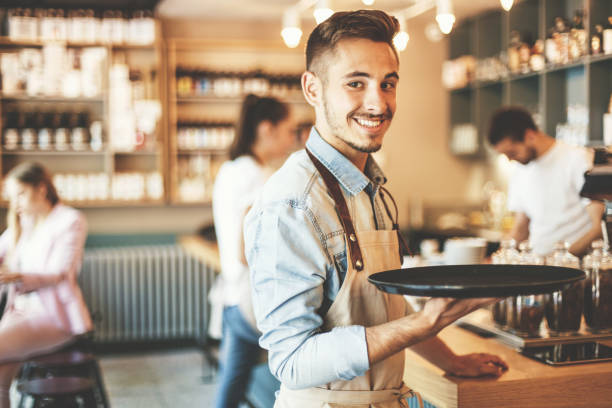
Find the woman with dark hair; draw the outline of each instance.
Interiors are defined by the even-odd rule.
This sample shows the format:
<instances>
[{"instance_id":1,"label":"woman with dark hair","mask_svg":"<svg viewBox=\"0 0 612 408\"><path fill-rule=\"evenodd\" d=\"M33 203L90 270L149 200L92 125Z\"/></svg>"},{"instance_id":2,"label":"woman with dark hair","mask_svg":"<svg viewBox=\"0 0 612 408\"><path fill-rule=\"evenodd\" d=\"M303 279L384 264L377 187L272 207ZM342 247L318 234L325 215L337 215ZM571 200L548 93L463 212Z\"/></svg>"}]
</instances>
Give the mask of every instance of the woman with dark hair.
<instances>
[{"instance_id":1,"label":"woman with dark hair","mask_svg":"<svg viewBox=\"0 0 612 408\"><path fill-rule=\"evenodd\" d=\"M235 408L243 398L251 369L257 362L259 355L258 336L251 301L248 267L245 260L242 233L242 220L271 172L271 164L285 157L296 142L296 128L289 107L275 98L248 95L244 100L236 137L230 149L230 161L223 164L217 176L213 192L213 213L221 263L221 273L211 294L211 302L222 304L223 310L219 384L215 404L217 408Z\"/></svg>"},{"instance_id":2,"label":"woman with dark hair","mask_svg":"<svg viewBox=\"0 0 612 408\"><path fill-rule=\"evenodd\" d=\"M0 284L10 285L6 310L0 321L0 408L10 408L9 391L10 385L22 362L32 356L46 353L61 348L79 335L91 330L92 322L77 282L77 275L80 268L86 234L86 223L84 217L77 211L62 204L48 172L41 165L34 163L23 163L12 170L4 180L9 196L8 227L0 237Z\"/></svg>"}]
</instances>

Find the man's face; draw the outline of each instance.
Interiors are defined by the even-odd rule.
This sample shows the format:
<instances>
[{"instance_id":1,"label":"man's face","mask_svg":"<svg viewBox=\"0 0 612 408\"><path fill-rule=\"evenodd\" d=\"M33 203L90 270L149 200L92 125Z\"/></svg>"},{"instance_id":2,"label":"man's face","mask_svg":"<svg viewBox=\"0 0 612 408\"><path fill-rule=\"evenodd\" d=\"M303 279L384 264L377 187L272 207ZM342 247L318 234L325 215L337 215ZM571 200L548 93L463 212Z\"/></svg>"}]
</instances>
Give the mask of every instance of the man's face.
<instances>
[{"instance_id":1,"label":"man's face","mask_svg":"<svg viewBox=\"0 0 612 408\"><path fill-rule=\"evenodd\" d=\"M325 128L334 137L357 151L369 153L377 151L381 148L384 135L388 129L396 109L396 90L398 83L398 61L389 44L363 39L345 39L338 43L335 50L322 56L320 77L323 85L322 106L317 107L322 110L323 118L317 117L317 125Z\"/></svg>"},{"instance_id":2,"label":"man's face","mask_svg":"<svg viewBox=\"0 0 612 408\"><path fill-rule=\"evenodd\" d=\"M504 138L493 147L497 152L505 155L508 159L516 161L524 165L526 165L537 157L536 149L526 141L521 142L512 140L511 138Z\"/></svg>"}]
</instances>

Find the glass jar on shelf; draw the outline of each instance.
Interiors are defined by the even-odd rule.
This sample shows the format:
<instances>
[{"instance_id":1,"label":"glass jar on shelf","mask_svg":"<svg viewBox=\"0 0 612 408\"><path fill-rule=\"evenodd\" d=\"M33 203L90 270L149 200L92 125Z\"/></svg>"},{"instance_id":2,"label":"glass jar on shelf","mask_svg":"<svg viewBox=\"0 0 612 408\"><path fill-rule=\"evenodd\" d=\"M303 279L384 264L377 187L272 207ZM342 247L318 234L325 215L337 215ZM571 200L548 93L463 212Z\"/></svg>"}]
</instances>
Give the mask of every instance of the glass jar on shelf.
<instances>
[{"instance_id":1,"label":"glass jar on shelf","mask_svg":"<svg viewBox=\"0 0 612 408\"><path fill-rule=\"evenodd\" d=\"M587 330L597 333L608 332L612 332L612 258L607 250L602 240L592 242L592 252L584 258L583 263L584 269L587 275L584 284L584 317Z\"/></svg>"},{"instance_id":2,"label":"glass jar on shelf","mask_svg":"<svg viewBox=\"0 0 612 408\"><path fill-rule=\"evenodd\" d=\"M544 300L543 295L520 295L509 299L511 299L507 308L507 325L509 329L517 335L523 337L537 337L540 333L540 326L544 316ZM519 243L519 249L518 264L525 265L544 265L544 259L533 252L530 243L526 241Z\"/></svg>"},{"instance_id":3,"label":"glass jar on shelf","mask_svg":"<svg viewBox=\"0 0 612 408\"><path fill-rule=\"evenodd\" d=\"M545 295L546 319L550 334L556 336L572 335L579 331L581 323L583 304L583 295L584 291L583 280L573 284L569 288L551 293ZM569 243L565 242L558 242L552 254L546 258L546 265L574 268L580 269L580 260L569 252Z\"/></svg>"},{"instance_id":4,"label":"glass jar on shelf","mask_svg":"<svg viewBox=\"0 0 612 408\"><path fill-rule=\"evenodd\" d=\"M515 264L518 260L518 252L516 249L516 241L513 239L505 239L501 241L499 250L492 254L492 264ZM493 305L491 310L494 323L498 326L504 328L507 324L507 312L508 304L512 302L512 298L507 298L501 300Z\"/></svg>"}]
</instances>

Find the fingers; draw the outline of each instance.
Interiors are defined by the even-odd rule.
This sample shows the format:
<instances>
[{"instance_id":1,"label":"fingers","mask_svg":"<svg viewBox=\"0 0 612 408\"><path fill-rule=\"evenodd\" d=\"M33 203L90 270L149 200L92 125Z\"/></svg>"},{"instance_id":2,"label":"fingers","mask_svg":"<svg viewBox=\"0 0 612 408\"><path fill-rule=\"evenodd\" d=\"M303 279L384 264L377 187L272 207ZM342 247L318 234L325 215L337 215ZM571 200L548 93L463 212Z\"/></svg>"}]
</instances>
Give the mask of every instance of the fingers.
<instances>
[{"instance_id":1,"label":"fingers","mask_svg":"<svg viewBox=\"0 0 612 408\"><path fill-rule=\"evenodd\" d=\"M467 377L471 377L490 376L499 377L508 369L508 365L500 357L486 353L475 353L462 356L459 357L461 361L457 369L454 370L451 374L456 376Z\"/></svg>"}]
</instances>

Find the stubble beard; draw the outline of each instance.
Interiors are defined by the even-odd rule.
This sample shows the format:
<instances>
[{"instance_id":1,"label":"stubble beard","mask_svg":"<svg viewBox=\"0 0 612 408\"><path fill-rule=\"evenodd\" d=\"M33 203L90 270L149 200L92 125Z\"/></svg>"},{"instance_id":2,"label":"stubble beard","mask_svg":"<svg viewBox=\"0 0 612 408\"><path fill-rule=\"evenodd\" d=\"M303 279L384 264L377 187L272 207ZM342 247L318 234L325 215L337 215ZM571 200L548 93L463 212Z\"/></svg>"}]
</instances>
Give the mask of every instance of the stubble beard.
<instances>
[{"instance_id":1,"label":"stubble beard","mask_svg":"<svg viewBox=\"0 0 612 408\"><path fill-rule=\"evenodd\" d=\"M383 145L380 143L376 144L372 144L364 146L356 143L349 138L343 135L342 126L335 120L334 116L329 107L326 97L324 95L323 100L323 105L325 117L330 130L333 136L341 140L349 146L354 149L360 152L365 153L373 153L379 151ZM348 121L352 120L352 116L355 112L354 110L347 115L347 129L349 126Z\"/></svg>"}]
</instances>

